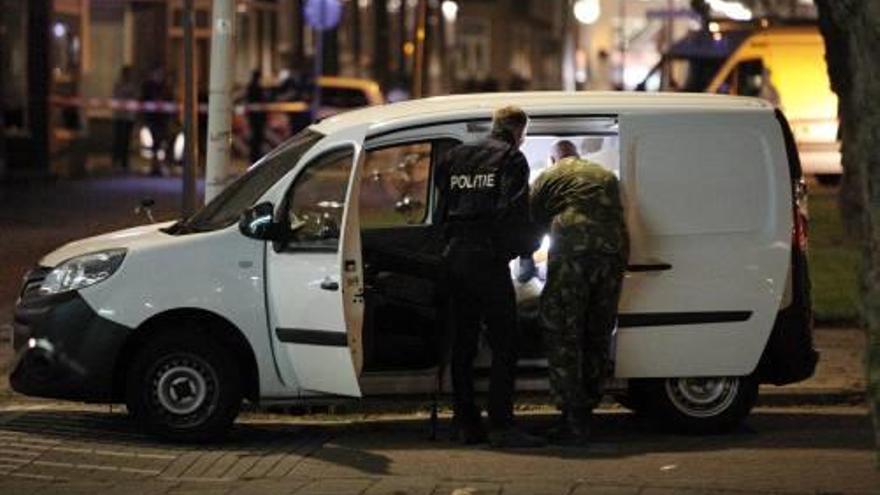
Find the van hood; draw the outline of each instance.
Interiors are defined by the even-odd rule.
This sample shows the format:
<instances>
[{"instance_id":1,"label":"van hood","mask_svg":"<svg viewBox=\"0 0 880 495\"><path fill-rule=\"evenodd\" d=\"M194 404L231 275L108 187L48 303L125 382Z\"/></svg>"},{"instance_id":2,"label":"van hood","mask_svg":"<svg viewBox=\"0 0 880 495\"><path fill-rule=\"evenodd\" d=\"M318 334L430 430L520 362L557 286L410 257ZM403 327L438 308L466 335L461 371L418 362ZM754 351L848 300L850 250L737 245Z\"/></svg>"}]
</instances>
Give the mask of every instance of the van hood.
<instances>
[{"instance_id":1,"label":"van hood","mask_svg":"<svg viewBox=\"0 0 880 495\"><path fill-rule=\"evenodd\" d=\"M62 262L77 256L109 249L120 248L130 249L140 246L166 242L172 238L159 230L175 223L174 221L169 221L126 229L83 239L66 244L43 257L39 262L41 266L53 268Z\"/></svg>"}]
</instances>

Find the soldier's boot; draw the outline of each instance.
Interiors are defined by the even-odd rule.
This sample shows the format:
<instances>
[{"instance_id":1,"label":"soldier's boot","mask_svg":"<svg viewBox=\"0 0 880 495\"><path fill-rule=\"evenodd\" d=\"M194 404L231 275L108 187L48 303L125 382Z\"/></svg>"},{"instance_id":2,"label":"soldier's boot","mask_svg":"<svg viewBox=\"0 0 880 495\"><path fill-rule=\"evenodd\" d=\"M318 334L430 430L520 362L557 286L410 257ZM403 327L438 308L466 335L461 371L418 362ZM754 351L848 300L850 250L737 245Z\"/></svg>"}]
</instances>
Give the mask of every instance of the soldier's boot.
<instances>
[{"instance_id":1,"label":"soldier's boot","mask_svg":"<svg viewBox=\"0 0 880 495\"><path fill-rule=\"evenodd\" d=\"M483 443L487 442L487 433L482 423L479 411L471 413L455 415L452 420L450 439L454 442L470 445Z\"/></svg>"},{"instance_id":2,"label":"soldier's boot","mask_svg":"<svg viewBox=\"0 0 880 495\"><path fill-rule=\"evenodd\" d=\"M552 440L568 434L569 430L568 419L568 413L565 409L561 409L560 415L552 425L548 429L545 434L546 438L550 441Z\"/></svg>"},{"instance_id":3,"label":"soldier's boot","mask_svg":"<svg viewBox=\"0 0 880 495\"><path fill-rule=\"evenodd\" d=\"M563 414L558 424L549 430L547 437L549 442L556 445L573 446L583 446L589 443L591 435L591 411L588 409L574 409Z\"/></svg>"}]
</instances>

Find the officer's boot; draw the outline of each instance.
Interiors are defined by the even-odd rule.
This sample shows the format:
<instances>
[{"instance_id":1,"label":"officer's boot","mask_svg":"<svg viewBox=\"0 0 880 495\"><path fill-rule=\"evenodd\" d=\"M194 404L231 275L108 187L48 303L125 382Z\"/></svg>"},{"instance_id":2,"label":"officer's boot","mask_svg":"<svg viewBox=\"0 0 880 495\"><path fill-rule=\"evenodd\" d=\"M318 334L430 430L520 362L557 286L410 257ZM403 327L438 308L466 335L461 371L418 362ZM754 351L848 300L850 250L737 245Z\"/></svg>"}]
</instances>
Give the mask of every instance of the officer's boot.
<instances>
[{"instance_id":1,"label":"officer's boot","mask_svg":"<svg viewBox=\"0 0 880 495\"><path fill-rule=\"evenodd\" d=\"M454 414L452 421L450 439L454 442L470 445L484 443L487 441L487 434L481 420L481 416L478 409L467 413Z\"/></svg>"}]
</instances>

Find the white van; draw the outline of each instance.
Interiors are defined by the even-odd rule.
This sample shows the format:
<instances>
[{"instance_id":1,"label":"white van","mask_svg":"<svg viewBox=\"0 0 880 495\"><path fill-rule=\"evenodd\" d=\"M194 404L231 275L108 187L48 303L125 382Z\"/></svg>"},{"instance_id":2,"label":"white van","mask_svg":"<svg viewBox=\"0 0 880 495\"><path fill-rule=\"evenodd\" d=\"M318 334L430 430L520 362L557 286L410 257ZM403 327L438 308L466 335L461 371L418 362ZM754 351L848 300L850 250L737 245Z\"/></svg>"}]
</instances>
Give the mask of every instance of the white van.
<instances>
[{"instance_id":1,"label":"white van","mask_svg":"<svg viewBox=\"0 0 880 495\"><path fill-rule=\"evenodd\" d=\"M14 341L18 359L10 378L15 390L28 395L97 402L123 402L150 431L173 439L197 440L222 434L236 417L243 398L259 404L299 404L368 396L449 393L449 381L439 379L444 345L446 287L441 273L439 232L430 219L438 195L432 182L438 157L457 143L478 139L488 131L493 108L518 103L532 116L524 149L535 172L545 165L551 143L564 136L621 177L633 248L620 306L609 393L679 429L702 432L730 428L744 418L755 403L758 383L788 383L809 377L814 369L801 174L792 136L782 115L758 99L711 95L598 93L522 93L441 97L370 108L335 116L307 129L264 158L201 211L189 219L135 228L70 243L47 255L27 277L15 312ZM547 390L546 367L535 310L541 279L518 287L523 331L518 390ZM487 355L477 358L485 372Z\"/></svg>"}]
</instances>

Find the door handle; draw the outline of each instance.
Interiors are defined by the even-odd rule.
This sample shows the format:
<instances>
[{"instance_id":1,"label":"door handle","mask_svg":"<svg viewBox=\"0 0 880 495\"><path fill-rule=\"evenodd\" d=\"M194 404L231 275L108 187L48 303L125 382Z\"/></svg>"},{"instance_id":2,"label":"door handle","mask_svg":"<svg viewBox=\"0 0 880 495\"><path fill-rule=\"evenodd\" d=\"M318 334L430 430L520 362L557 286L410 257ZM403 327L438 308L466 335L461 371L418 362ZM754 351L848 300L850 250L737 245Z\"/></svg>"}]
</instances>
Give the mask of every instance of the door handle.
<instances>
[{"instance_id":1,"label":"door handle","mask_svg":"<svg viewBox=\"0 0 880 495\"><path fill-rule=\"evenodd\" d=\"M327 277L321 282L320 287L321 289L331 291L339 291L339 283Z\"/></svg>"}]
</instances>

